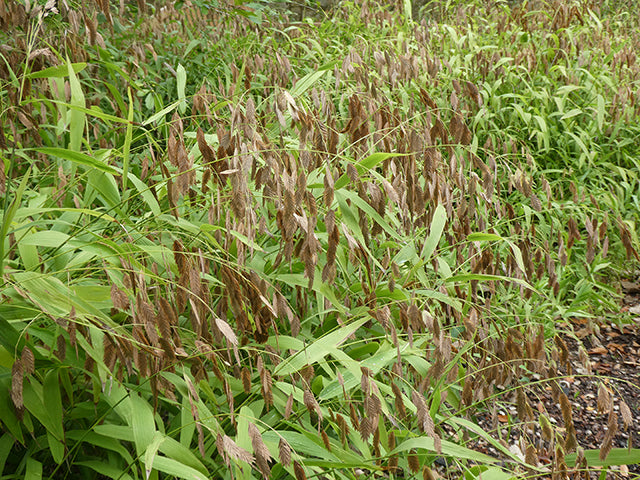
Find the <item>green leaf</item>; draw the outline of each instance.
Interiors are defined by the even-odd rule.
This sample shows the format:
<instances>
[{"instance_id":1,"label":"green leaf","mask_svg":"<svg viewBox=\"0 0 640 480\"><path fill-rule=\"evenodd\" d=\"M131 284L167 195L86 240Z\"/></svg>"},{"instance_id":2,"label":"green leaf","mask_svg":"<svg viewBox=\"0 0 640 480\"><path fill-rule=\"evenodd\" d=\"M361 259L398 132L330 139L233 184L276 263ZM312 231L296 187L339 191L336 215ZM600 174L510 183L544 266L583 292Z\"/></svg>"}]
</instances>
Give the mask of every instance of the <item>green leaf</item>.
<instances>
[{"instance_id":1,"label":"green leaf","mask_svg":"<svg viewBox=\"0 0 640 480\"><path fill-rule=\"evenodd\" d=\"M187 107L186 102L186 93L185 95L187 73L183 65L179 64L176 70L177 88L177 93L180 100L179 107L178 107L181 114L185 112Z\"/></svg>"},{"instance_id":2,"label":"green leaf","mask_svg":"<svg viewBox=\"0 0 640 480\"><path fill-rule=\"evenodd\" d=\"M329 453L320 440L319 435L317 438L320 443L313 440L304 434L292 431L276 431L268 430L263 433L262 437L265 442L272 442L276 444L279 442L280 438L284 438L291 447L293 451L321 458L330 459L337 459L333 454Z\"/></svg>"},{"instance_id":3,"label":"green leaf","mask_svg":"<svg viewBox=\"0 0 640 480\"><path fill-rule=\"evenodd\" d=\"M84 134L86 114L76 109L69 111L69 126L70 134L69 149L79 153L81 149L83 134ZM67 59L69 82L71 93L71 99L70 104L75 106L86 107L85 97L82 91L81 85L76 75L72 63Z\"/></svg>"},{"instance_id":4,"label":"green leaf","mask_svg":"<svg viewBox=\"0 0 640 480\"><path fill-rule=\"evenodd\" d=\"M385 342L374 355L360 362L353 360L358 366L358 370L354 373L351 369L341 372L343 376L344 389L349 391L360 384L362 374L360 370L360 365L369 368L375 376L382 368L388 368L389 366L397 356L397 351L395 347L391 348L389 343ZM342 394L343 388L336 377L323 389L319 396L319 400L328 400ZM349 369L349 364L344 366Z\"/></svg>"},{"instance_id":5,"label":"green leaf","mask_svg":"<svg viewBox=\"0 0 640 480\"><path fill-rule=\"evenodd\" d=\"M538 124L541 132L543 133L547 133L548 131L548 127L546 122L544 118L538 115L534 115L533 117L536 121Z\"/></svg>"},{"instance_id":6,"label":"green leaf","mask_svg":"<svg viewBox=\"0 0 640 480\"><path fill-rule=\"evenodd\" d=\"M183 58L187 56L196 46L201 45L203 44L202 40L198 39L192 39L185 50L183 54Z\"/></svg>"},{"instance_id":7,"label":"green leaf","mask_svg":"<svg viewBox=\"0 0 640 480\"><path fill-rule=\"evenodd\" d=\"M65 77L69 75L69 69L70 67L75 75L86 68L87 63L83 62L66 64L65 64L47 68L36 72L29 73L24 77L31 79L49 78L56 77Z\"/></svg>"},{"instance_id":8,"label":"green leaf","mask_svg":"<svg viewBox=\"0 0 640 480\"><path fill-rule=\"evenodd\" d=\"M284 376L289 375L296 372L307 365L312 365L324 358L334 349L340 345L354 332L370 319L364 318L338 328L332 332L320 338L302 350L287 358L275 368L273 375Z\"/></svg>"},{"instance_id":9,"label":"green leaf","mask_svg":"<svg viewBox=\"0 0 640 480\"><path fill-rule=\"evenodd\" d=\"M64 110L68 108L69 109L77 111L86 115L92 116L109 122L120 123L127 123L126 119L105 113L97 106L92 106L92 108L87 108L81 105L71 105L64 101L60 100L51 99L50 102L57 105Z\"/></svg>"},{"instance_id":10,"label":"green leaf","mask_svg":"<svg viewBox=\"0 0 640 480\"><path fill-rule=\"evenodd\" d=\"M583 113L583 110L581 109L575 108L577 109L573 109L563 115L562 114L561 120L564 120L572 118Z\"/></svg>"},{"instance_id":11,"label":"green leaf","mask_svg":"<svg viewBox=\"0 0 640 480\"><path fill-rule=\"evenodd\" d=\"M290 92L292 96L299 96L303 94L310 88L329 71L325 69L312 72L297 80L294 86Z\"/></svg>"},{"instance_id":12,"label":"green leaf","mask_svg":"<svg viewBox=\"0 0 640 480\"><path fill-rule=\"evenodd\" d=\"M74 462L75 465L79 465L84 466L90 468L100 474L109 478L116 480L133 480L131 476L126 473L121 466L113 465L107 463L103 460L86 460L84 461L78 461Z\"/></svg>"},{"instance_id":13,"label":"green leaf","mask_svg":"<svg viewBox=\"0 0 640 480\"><path fill-rule=\"evenodd\" d=\"M122 425L105 424L103 425L97 425L93 427L94 432L102 436L124 441L130 442L134 442L134 437L133 432L131 427Z\"/></svg>"},{"instance_id":14,"label":"green leaf","mask_svg":"<svg viewBox=\"0 0 640 480\"><path fill-rule=\"evenodd\" d=\"M602 95L598 93L597 98L597 108L596 117L597 121L598 129L601 133L603 131L603 127L605 114L605 101Z\"/></svg>"},{"instance_id":15,"label":"green leaf","mask_svg":"<svg viewBox=\"0 0 640 480\"><path fill-rule=\"evenodd\" d=\"M8 320L9 316L9 312L6 310L11 310L11 314L16 312L13 310L19 310L19 308L13 308L14 306L0 305L0 345L9 352L19 351L19 342L21 334ZM28 318L32 317L25 311L27 319ZM10 368L13 362L7 367ZM13 354L11 358L13 359Z\"/></svg>"},{"instance_id":16,"label":"green leaf","mask_svg":"<svg viewBox=\"0 0 640 480\"><path fill-rule=\"evenodd\" d=\"M610 451L605 460L600 460L600 449L589 450L585 450L584 453L585 458L589 467L604 467L636 464L640 463L640 449L617 448ZM566 455L565 459L568 467L572 467L575 465L576 453Z\"/></svg>"},{"instance_id":17,"label":"green leaf","mask_svg":"<svg viewBox=\"0 0 640 480\"><path fill-rule=\"evenodd\" d=\"M403 3L403 7L404 15L407 20L411 21L413 20L412 11L412 4L411 0L404 0Z\"/></svg>"},{"instance_id":18,"label":"green leaf","mask_svg":"<svg viewBox=\"0 0 640 480\"><path fill-rule=\"evenodd\" d=\"M29 167L22 177L20 184L16 190L14 198L7 209L7 202L10 195L5 195L4 204L5 211L2 219L2 223L0 231L0 267L4 272L5 244L5 238L8 233L15 215L22 201L22 197L27 186L31 171L31 167ZM0 168L4 168L4 163L0 164Z\"/></svg>"},{"instance_id":19,"label":"green leaf","mask_svg":"<svg viewBox=\"0 0 640 480\"><path fill-rule=\"evenodd\" d=\"M17 242L17 246L20 257L25 270L34 270L38 267L40 263L40 259L37 247L30 245L24 243L20 237ZM16 230L20 229L24 226L16 226Z\"/></svg>"},{"instance_id":20,"label":"green leaf","mask_svg":"<svg viewBox=\"0 0 640 480\"><path fill-rule=\"evenodd\" d=\"M466 459L483 463L495 463L497 460L489 456L445 440L441 440L442 455L462 459ZM433 438L423 436L409 439L403 442L394 449L389 455L407 452L413 449L423 449L436 454Z\"/></svg>"},{"instance_id":21,"label":"green leaf","mask_svg":"<svg viewBox=\"0 0 640 480\"><path fill-rule=\"evenodd\" d=\"M399 229L396 225L395 229L368 203L361 198L356 192L344 189L342 189L338 195L339 197L343 197L349 200L383 228L386 232L394 238L400 241L401 237L398 231Z\"/></svg>"},{"instance_id":22,"label":"green leaf","mask_svg":"<svg viewBox=\"0 0 640 480\"><path fill-rule=\"evenodd\" d=\"M98 211L85 208L71 208L67 207L57 208L31 208L25 207L17 210L15 217L16 220L56 212L67 212L81 214L99 218L103 218L112 222L116 222L115 218L103 212Z\"/></svg>"},{"instance_id":23,"label":"green leaf","mask_svg":"<svg viewBox=\"0 0 640 480\"><path fill-rule=\"evenodd\" d=\"M478 232L476 233L472 233L467 236L467 241L471 242L476 241L500 241L504 239L500 236L495 234Z\"/></svg>"},{"instance_id":24,"label":"green leaf","mask_svg":"<svg viewBox=\"0 0 640 480\"><path fill-rule=\"evenodd\" d=\"M38 246L48 248L58 248L62 245L68 242L71 237L65 233L53 230L49 230L47 231L40 231L28 234L21 238L20 242L26 245L33 246Z\"/></svg>"},{"instance_id":25,"label":"green leaf","mask_svg":"<svg viewBox=\"0 0 640 480\"><path fill-rule=\"evenodd\" d=\"M5 465L7 459L15 442L12 436L8 433L4 433L0 439L0 474L3 472Z\"/></svg>"},{"instance_id":26,"label":"green leaf","mask_svg":"<svg viewBox=\"0 0 640 480\"><path fill-rule=\"evenodd\" d=\"M96 448L111 450L119 454L126 463L130 464L134 462L133 458L126 448L115 438L103 435L100 434L94 431L84 430L74 430L65 432L65 438L79 442L83 442ZM123 427L129 430L129 427Z\"/></svg>"},{"instance_id":27,"label":"green leaf","mask_svg":"<svg viewBox=\"0 0 640 480\"><path fill-rule=\"evenodd\" d=\"M164 442L160 444L159 450L168 457L182 464L199 471L200 472L207 477L209 477L209 473L207 469L190 449L186 446L170 437L165 436Z\"/></svg>"},{"instance_id":28,"label":"green leaf","mask_svg":"<svg viewBox=\"0 0 640 480\"><path fill-rule=\"evenodd\" d=\"M405 154L399 153L377 152L370 155L356 163L356 167L359 174L363 174L367 172L366 171L376 167L378 165L384 161L390 158L402 156L406 156Z\"/></svg>"},{"instance_id":29,"label":"green leaf","mask_svg":"<svg viewBox=\"0 0 640 480\"><path fill-rule=\"evenodd\" d=\"M447 420L447 423L458 425L480 436L485 441L490 444L508 458L517 463L523 463L517 456L486 432L478 425L466 419L459 417L452 417ZM527 465L527 468L534 469L538 468L531 465ZM538 470L542 471L544 470L540 469ZM484 479L484 472L483 477Z\"/></svg>"},{"instance_id":30,"label":"green leaf","mask_svg":"<svg viewBox=\"0 0 640 480\"><path fill-rule=\"evenodd\" d=\"M15 410L14 405L10 397L10 375L7 374L4 378L0 377L0 419L6 430L21 443L24 443L22 424L15 415ZM11 366L9 366L4 372L10 372ZM0 323L0 332L3 326Z\"/></svg>"},{"instance_id":31,"label":"green leaf","mask_svg":"<svg viewBox=\"0 0 640 480\"><path fill-rule=\"evenodd\" d=\"M50 417L53 428L47 430L50 449L55 462L59 464L63 461L65 448L64 441L63 416L62 400L61 397L59 377L57 370L50 370L46 376L43 385L43 398L49 418Z\"/></svg>"},{"instance_id":32,"label":"green leaf","mask_svg":"<svg viewBox=\"0 0 640 480\"><path fill-rule=\"evenodd\" d=\"M458 275L454 275L445 279L445 283L451 283L477 281L495 281L514 282L519 284L537 293L537 290L527 282L521 279L510 277L497 275L483 274L460 274Z\"/></svg>"},{"instance_id":33,"label":"green leaf","mask_svg":"<svg viewBox=\"0 0 640 480\"><path fill-rule=\"evenodd\" d=\"M31 150L41 153L53 156L102 171L111 174L119 174L118 170L84 153L63 148L53 147L42 147Z\"/></svg>"},{"instance_id":34,"label":"green leaf","mask_svg":"<svg viewBox=\"0 0 640 480\"><path fill-rule=\"evenodd\" d=\"M144 455L144 459L146 480L148 480L151 474L153 462L156 457L158 450L160 446L164 441L166 437L160 432L156 431L153 435L153 439L152 440L147 447Z\"/></svg>"},{"instance_id":35,"label":"green leaf","mask_svg":"<svg viewBox=\"0 0 640 480\"><path fill-rule=\"evenodd\" d=\"M148 185L141 181L133 172L128 172L128 178L131 182L139 194L145 202L149 208L154 217L160 217L162 212L157 200L152 193Z\"/></svg>"},{"instance_id":36,"label":"green leaf","mask_svg":"<svg viewBox=\"0 0 640 480\"><path fill-rule=\"evenodd\" d=\"M509 245L510 246L518 267L525 276L526 272L522 254L521 250L516 244L509 240L505 240Z\"/></svg>"},{"instance_id":37,"label":"green leaf","mask_svg":"<svg viewBox=\"0 0 640 480\"><path fill-rule=\"evenodd\" d=\"M519 478L508 473L497 467L491 467L484 465L477 465L467 470L464 475L464 480L511 480L511 479L515 480Z\"/></svg>"},{"instance_id":38,"label":"green leaf","mask_svg":"<svg viewBox=\"0 0 640 480\"><path fill-rule=\"evenodd\" d=\"M137 455L143 455L147 448L153 441L156 430L153 414L153 409L149 403L145 400L136 392L130 392L131 410L131 426L133 431L134 441L136 448Z\"/></svg>"},{"instance_id":39,"label":"green leaf","mask_svg":"<svg viewBox=\"0 0 640 480\"><path fill-rule=\"evenodd\" d=\"M47 439L50 451L51 451L52 457L56 464L61 464L64 459L65 445L62 441L58 439L47 430Z\"/></svg>"},{"instance_id":40,"label":"green leaf","mask_svg":"<svg viewBox=\"0 0 640 480\"><path fill-rule=\"evenodd\" d=\"M191 416L190 407L188 396L184 395L182 402L182 406L180 410L180 444L188 448L191 445L196 426L192 414Z\"/></svg>"},{"instance_id":41,"label":"green leaf","mask_svg":"<svg viewBox=\"0 0 640 480\"><path fill-rule=\"evenodd\" d=\"M26 463L26 469L25 473L24 480L42 480L43 465L38 461L28 456Z\"/></svg>"},{"instance_id":42,"label":"green leaf","mask_svg":"<svg viewBox=\"0 0 640 480\"><path fill-rule=\"evenodd\" d=\"M100 318L104 322L112 328L118 328L116 324L107 316L103 312L96 308L92 304L83 301L75 296L71 289L54 276L44 275L38 272L17 272L12 275L15 283L38 308L45 312L57 317L65 316L69 314L72 306L75 307L77 314L90 314Z\"/></svg>"},{"instance_id":43,"label":"green leaf","mask_svg":"<svg viewBox=\"0 0 640 480\"><path fill-rule=\"evenodd\" d=\"M115 179L111 174L104 171L99 171L95 170L88 173L89 185L99 193L104 204L109 210L114 209L118 212L121 219L126 219L127 217L120 209L121 203L120 190Z\"/></svg>"},{"instance_id":44,"label":"green leaf","mask_svg":"<svg viewBox=\"0 0 640 480\"><path fill-rule=\"evenodd\" d=\"M156 456L153 463L153 468L169 475L189 480L208 480L209 477L196 470L173 459L161 456Z\"/></svg>"},{"instance_id":45,"label":"green leaf","mask_svg":"<svg viewBox=\"0 0 640 480\"><path fill-rule=\"evenodd\" d=\"M122 172L123 186L123 190L126 190L126 184L128 179L128 175L130 158L130 148L132 140L132 131L134 112L134 104L132 99L131 88L129 87L127 91L128 94L129 106L126 128L125 139L122 150L123 162Z\"/></svg>"},{"instance_id":46,"label":"green leaf","mask_svg":"<svg viewBox=\"0 0 640 480\"><path fill-rule=\"evenodd\" d=\"M431 222L429 234L424 244L420 257L423 262L427 262L435 250L440 240L447 220L447 215L446 210L443 205L438 204L435 211Z\"/></svg>"},{"instance_id":47,"label":"green leaf","mask_svg":"<svg viewBox=\"0 0 640 480\"><path fill-rule=\"evenodd\" d=\"M57 440L62 441L64 437L63 428L61 418L61 408L55 406L61 401L59 397L59 385L56 393L55 388L51 383L52 379L49 374L45 379L45 386L43 387L35 378L31 378L23 383L23 399L25 408L44 426L46 430L54 436ZM53 397L58 396L58 399L44 397L45 393ZM53 406L53 411L49 409L50 401Z\"/></svg>"},{"instance_id":48,"label":"green leaf","mask_svg":"<svg viewBox=\"0 0 640 480\"><path fill-rule=\"evenodd\" d=\"M179 100L175 102L164 108L152 116L142 123L142 126L146 126L151 124L166 116L170 112L174 110L181 104L182 100Z\"/></svg>"}]
</instances>

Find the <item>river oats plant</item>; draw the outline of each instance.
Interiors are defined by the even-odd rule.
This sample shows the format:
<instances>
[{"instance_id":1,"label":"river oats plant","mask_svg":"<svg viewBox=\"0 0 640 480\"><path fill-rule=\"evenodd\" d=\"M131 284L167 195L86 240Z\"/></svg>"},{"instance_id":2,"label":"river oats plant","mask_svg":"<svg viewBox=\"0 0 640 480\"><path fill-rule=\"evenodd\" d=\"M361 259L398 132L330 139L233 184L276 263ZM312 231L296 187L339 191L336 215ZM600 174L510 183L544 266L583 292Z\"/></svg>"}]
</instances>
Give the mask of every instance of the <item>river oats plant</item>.
<instances>
[{"instance_id":1,"label":"river oats plant","mask_svg":"<svg viewBox=\"0 0 640 480\"><path fill-rule=\"evenodd\" d=\"M100 2L4 2L0 7L0 140L2 211L0 231L0 473L3 478L223 479L390 478L589 478L589 471L640 462L637 438L625 449L611 448L616 431L630 428L632 413L627 403L602 402L610 427L599 450L583 450L572 422L572 401L557 383L571 367L566 339L574 319L584 319L593 336L617 309L616 279L637 267L640 151L638 17L605 2L430 2L416 14L408 2L341 2L331 13L307 6L317 16L293 22L267 2ZM557 425L531 391L542 383L563 412ZM585 371L591 371L587 353L579 347ZM514 412L505 426L501 409Z\"/></svg>"}]
</instances>

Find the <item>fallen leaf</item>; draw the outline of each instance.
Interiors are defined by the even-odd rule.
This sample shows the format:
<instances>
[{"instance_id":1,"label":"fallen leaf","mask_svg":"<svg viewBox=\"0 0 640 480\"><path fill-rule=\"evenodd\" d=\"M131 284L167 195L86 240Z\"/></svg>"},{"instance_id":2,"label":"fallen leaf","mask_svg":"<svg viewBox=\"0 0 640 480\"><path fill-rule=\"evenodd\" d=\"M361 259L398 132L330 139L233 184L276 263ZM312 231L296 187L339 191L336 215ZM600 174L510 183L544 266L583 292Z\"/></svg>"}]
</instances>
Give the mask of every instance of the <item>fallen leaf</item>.
<instances>
[{"instance_id":1,"label":"fallen leaf","mask_svg":"<svg viewBox=\"0 0 640 480\"><path fill-rule=\"evenodd\" d=\"M607 348L610 350L615 350L622 354L626 352L625 351L624 345L619 344L617 343L611 342L607 344Z\"/></svg>"},{"instance_id":2,"label":"fallen leaf","mask_svg":"<svg viewBox=\"0 0 640 480\"><path fill-rule=\"evenodd\" d=\"M607 354L608 352L608 350L604 347L594 347L587 352L590 354Z\"/></svg>"},{"instance_id":3,"label":"fallen leaf","mask_svg":"<svg viewBox=\"0 0 640 480\"><path fill-rule=\"evenodd\" d=\"M633 282L626 281L622 280L621 283L622 290L627 293L640 293L640 284Z\"/></svg>"},{"instance_id":4,"label":"fallen leaf","mask_svg":"<svg viewBox=\"0 0 640 480\"><path fill-rule=\"evenodd\" d=\"M587 328L582 328L576 332L576 336L580 339L582 339L589 335L591 332L591 330Z\"/></svg>"}]
</instances>

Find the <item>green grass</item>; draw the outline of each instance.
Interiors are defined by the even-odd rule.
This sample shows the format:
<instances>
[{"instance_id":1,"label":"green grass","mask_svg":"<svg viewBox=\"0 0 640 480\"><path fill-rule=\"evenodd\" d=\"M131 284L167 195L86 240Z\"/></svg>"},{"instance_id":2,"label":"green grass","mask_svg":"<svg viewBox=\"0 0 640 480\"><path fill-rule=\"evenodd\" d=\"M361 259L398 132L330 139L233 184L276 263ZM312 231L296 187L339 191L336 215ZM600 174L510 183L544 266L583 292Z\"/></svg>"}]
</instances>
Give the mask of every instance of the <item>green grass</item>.
<instances>
[{"instance_id":1,"label":"green grass","mask_svg":"<svg viewBox=\"0 0 640 480\"><path fill-rule=\"evenodd\" d=\"M578 452L568 423L550 429L525 396L538 382L551 387L559 403L565 345L552 339L561 330L571 335L572 320L586 318L594 333L604 321L619 321L617 279L633 273L638 261L638 66L635 62L637 20L610 2L600 8L584 2L521 5L476 2L431 3L410 21L410 2L400 8L346 2L323 18L290 23L266 2L231 8L220 2L179 9L110 5L109 12L71 9L12 18L14 27L3 40L0 99L4 196L0 248L3 275L0 290L0 478L378 478L429 478L435 471L448 478L539 478L567 469L638 463L638 449ZM526 458L515 455L499 430L484 431L477 419L517 403L507 428L522 439ZM535 448L525 430L540 430L545 441ZM480 452L479 441L493 445L498 457Z\"/></svg>"}]
</instances>

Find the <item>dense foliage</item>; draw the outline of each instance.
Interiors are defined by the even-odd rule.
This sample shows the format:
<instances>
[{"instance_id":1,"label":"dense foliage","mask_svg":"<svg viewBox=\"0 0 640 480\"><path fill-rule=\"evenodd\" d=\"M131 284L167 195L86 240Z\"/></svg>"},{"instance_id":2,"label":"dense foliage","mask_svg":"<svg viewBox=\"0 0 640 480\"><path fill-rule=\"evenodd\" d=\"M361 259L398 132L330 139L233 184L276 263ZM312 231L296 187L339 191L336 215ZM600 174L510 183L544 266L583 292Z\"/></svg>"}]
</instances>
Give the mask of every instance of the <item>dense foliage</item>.
<instances>
[{"instance_id":1,"label":"dense foliage","mask_svg":"<svg viewBox=\"0 0 640 480\"><path fill-rule=\"evenodd\" d=\"M616 278L638 266L640 71L636 15L607 2L432 2L412 13L411 2L341 2L331 13L304 5L301 21L290 21L272 4L100 2L6 2L0 8L0 159L0 191L4 196L0 238L0 472L3 478L405 478L508 478L581 476L590 468L640 462L640 450L611 449L616 430L629 427L627 404L602 403L610 428L599 451L583 451L573 429L570 400L557 383L568 367L568 350L558 331L570 336L577 317L593 335L617 308ZM552 426L547 412L528 395L532 383L545 383L562 408L563 424ZM491 430L479 425L480 415L490 416ZM590 375L588 355L581 349L585 372Z\"/></svg>"}]
</instances>

